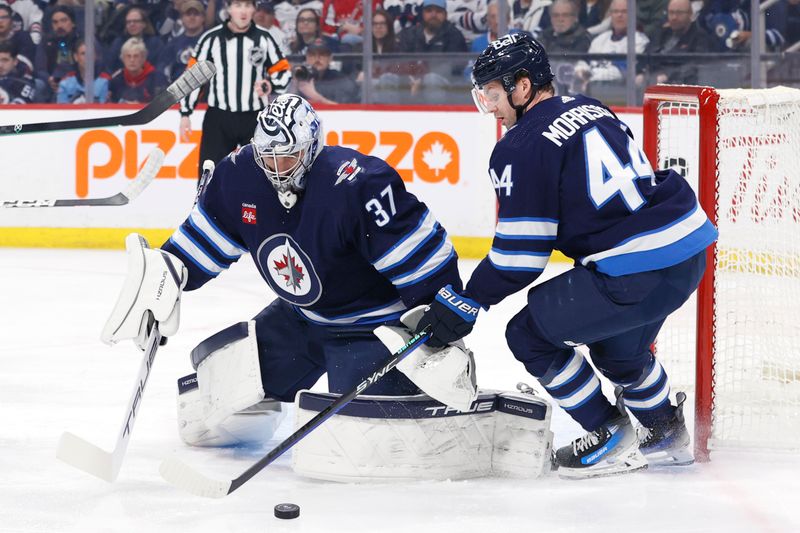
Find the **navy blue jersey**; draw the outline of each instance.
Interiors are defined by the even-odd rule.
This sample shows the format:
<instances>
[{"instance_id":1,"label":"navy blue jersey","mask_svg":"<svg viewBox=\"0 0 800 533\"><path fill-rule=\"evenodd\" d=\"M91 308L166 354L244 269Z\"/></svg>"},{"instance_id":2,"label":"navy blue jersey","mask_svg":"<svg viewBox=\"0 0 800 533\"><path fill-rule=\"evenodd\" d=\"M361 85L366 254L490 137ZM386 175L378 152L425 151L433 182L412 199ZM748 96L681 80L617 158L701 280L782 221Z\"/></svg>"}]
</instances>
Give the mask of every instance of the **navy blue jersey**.
<instances>
[{"instance_id":1,"label":"navy blue jersey","mask_svg":"<svg viewBox=\"0 0 800 533\"><path fill-rule=\"evenodd\" d=\"M307 172L306 189L289 211L279 203L276 192L254 160L252 146L247 145L218 163L210 182L205 185L191 214L162 248L180 257L189 270L188 290L196 289L225 269L247 251L251 254L263 278L279 297L292 304L299 313L312 322L331 325L371 324L397 319L407 308L432 301L438 288L449 283L460 287L456 253L444 230L424 204L407 192L398 174L382 160L342 147L325 147Z\"/></svg>"},{"instance_id":2,"label":"navy blue jersey","mask_svg":"<svg viewBox=\"0 0 800 533\"><path fill-rule=\"evenodd\" d=\"M706 216L689 184L673 170L654 172L626 126L610 110L594 99L578 95L552 97L539 103L524 114L496 145L491 157L489 171L499 202L498 222L490 253L478 266L467 286L467 293L486 308L533 282L543 270L554 248L583 265L612 276L617 276L660 269L677 264L700 252L716 240L717 232Z\"/></svg>"}]
</instances>

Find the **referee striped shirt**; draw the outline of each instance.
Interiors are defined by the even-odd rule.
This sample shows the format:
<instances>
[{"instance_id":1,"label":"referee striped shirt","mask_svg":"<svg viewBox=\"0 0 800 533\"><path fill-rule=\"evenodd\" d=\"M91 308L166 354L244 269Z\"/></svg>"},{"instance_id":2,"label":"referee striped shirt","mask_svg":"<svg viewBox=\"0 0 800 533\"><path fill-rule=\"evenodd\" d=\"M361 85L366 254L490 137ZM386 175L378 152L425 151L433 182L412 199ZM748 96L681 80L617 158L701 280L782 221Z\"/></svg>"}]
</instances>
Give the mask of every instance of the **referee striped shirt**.
<instances>
[{"instance_id":1,"label":"referee striped shirt","mask_svg":"<svg viewBox=\"0 0 800 533\"><path fill-rule=\"evenodd\" d=\"M270 78L273 93L279 94L284 93L291 79L290 65L281 53L278 45L266 29L259 27L253 23L245 33L234 33L225 24L219 25L205 32L199 39L186 68L201 60L212 61L218 70L210 82L208 92L208 106L233 112L259 111L266 106L255 93L253 86L256 80ZM181 115L190 115L196 104L201 91L199 87L181 101Z\"/></svg>"}]
</instances>

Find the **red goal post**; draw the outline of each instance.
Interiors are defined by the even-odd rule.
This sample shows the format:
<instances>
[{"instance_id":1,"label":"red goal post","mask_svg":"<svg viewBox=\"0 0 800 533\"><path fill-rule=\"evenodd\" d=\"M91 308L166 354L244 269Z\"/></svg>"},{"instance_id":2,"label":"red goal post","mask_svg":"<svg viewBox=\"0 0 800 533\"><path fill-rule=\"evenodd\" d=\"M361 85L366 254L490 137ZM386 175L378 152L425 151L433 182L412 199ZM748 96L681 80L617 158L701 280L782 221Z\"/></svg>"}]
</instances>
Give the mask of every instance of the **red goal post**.
<instances>
[{"instance_id":1,"label":"red goal post","mask_svg":"<svg viewBox=\"0 0 800 533\"><path fill-rule=\"evenodd\" d=\"M719 90L709 87L659 85L647 89L644 96L644 150L654 168L672 167L680 171L695 188L704 210L720 231L720 241L707 251L707 270L695 297L666 322L655 348L670 375L673 389L694 393L695 456L698 461L708 461L710 450L729 448L799 449L800 419L800 325L800 272L800 213L800 90L783 88L760 90Z\"/></svg>"}]
</instances>

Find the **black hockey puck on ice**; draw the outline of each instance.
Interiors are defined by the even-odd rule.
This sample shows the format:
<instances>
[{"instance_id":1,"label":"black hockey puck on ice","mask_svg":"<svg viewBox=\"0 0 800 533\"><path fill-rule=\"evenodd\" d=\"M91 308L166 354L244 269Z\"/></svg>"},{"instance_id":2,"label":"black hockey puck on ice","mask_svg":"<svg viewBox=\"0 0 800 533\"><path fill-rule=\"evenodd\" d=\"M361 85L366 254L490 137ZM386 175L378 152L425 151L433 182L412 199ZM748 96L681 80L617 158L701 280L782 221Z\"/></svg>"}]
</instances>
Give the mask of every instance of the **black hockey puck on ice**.
<instances>
[{"instance_id":1,"label":"black hockey puck on ice","mask_svg":"<svg viewBox=\"0 0 800 533\"><path fill-rule=\"evenodd\" d=\"M274 514L276 518L283 519L293 519L299 517L300 509L298 505L290 503L283 503L277 504L274 508Z\"/></svg>"}]
</instances>

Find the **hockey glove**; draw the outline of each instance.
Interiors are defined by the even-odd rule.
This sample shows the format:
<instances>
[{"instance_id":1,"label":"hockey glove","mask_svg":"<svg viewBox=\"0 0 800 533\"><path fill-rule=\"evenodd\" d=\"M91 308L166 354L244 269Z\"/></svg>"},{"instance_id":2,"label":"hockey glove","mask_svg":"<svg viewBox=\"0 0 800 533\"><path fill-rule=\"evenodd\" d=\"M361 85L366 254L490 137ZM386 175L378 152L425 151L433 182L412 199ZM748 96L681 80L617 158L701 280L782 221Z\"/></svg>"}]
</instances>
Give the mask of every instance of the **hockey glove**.
<instances>
[{"instance_id":1,"label":"hockey glove","mask_svg":"<svg viewBox=\"0 0 800 533\"><path fill-rule=\"evenodd\" d=\"M125 339L132 339L141 350L145 349L147 339L154 320L159 322L159 329L164 338L174 335L178 329L181 291L188 281L188 270L178 258L162 250L150 249L145 239L138 234L132 233L126 239L126 244L128 259L128 274L116 304L101 333L101 341L110 345Z\"/></svg>"},{"instance_id":2,"label":"hockey glove","mask_svg":"<svg viewBox=\"0 0 800 533\"><path fill-rule=\"evenodd\" d=\"M480 308L479 304L473 300L459 294L449 284L439 290L435 299L428 307L418 324L416 332L420 331L427 326L431 326L430 337L426 344L434 348L440 348L458 340L469 334L472 330Z\"/></svg>"}]
</instances>

